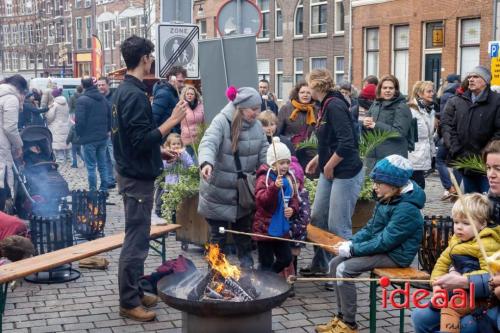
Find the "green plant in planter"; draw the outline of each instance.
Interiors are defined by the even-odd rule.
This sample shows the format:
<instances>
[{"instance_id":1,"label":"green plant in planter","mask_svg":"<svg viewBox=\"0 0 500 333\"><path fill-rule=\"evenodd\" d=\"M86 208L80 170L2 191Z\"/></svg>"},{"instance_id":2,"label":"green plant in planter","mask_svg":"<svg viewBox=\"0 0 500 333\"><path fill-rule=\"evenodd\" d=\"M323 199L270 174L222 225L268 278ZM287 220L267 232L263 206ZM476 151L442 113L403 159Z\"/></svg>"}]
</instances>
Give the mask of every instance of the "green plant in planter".
<instances>
[{"instance_id":1,"label":"green plant in planter","mask_svg":"<svg viewBox=\"0 0 500 333\"><path fill-rule=\"evenodd\" d=\"M451 166L457 169L466 169L470 170L486 175L486 166L484 162L480 156L476 155L471 155L471 156L460 158L456 160L452 161Z\"/></svg>"}]
</instances>

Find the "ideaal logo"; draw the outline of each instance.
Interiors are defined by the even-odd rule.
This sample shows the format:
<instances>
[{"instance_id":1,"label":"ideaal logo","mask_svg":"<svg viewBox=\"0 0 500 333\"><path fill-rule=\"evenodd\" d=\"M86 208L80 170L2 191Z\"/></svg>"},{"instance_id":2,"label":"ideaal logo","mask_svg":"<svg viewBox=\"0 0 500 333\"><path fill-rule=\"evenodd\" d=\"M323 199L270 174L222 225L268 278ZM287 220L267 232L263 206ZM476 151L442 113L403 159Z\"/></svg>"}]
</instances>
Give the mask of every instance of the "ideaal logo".
<instances>
[{"instance_id":1,"label":"ideaal logo","mask_svg":"<svg viewBox=\"0 0 500 333\"><path fill-rule=\"evenodd\" d=\"M405 308L409 309L411 305L417 308L428 308L431 303L433 307L437 309L445 308L462 309L466 308L475 309L475 303L474 297L475 291L475 287L473 283L470 283L468 291L461 289L454 289L450 294L445 290L437 290L432 296L429 303L427 299L431 294L431 292L425 289L417 289L410 293L410 282L406 282L404 289L400 289L400 288L389 291L385 288L390 285L390 279L386 278L381 278L379 283L383 287L382 294L382 307L387 308L388 304L397 309ZM403 296L403 302L399 301Z\"/></svg>"}]
</instances>

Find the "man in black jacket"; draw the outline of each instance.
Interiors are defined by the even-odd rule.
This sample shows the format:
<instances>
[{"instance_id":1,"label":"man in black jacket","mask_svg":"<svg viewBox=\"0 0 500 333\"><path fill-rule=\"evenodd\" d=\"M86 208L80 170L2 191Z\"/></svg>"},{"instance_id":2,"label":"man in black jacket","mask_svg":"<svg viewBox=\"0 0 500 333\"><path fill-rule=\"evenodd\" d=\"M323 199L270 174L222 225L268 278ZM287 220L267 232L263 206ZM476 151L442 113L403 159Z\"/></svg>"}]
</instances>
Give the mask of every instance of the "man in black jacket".
<instances>
[{"instance_id":1,"label":"man in black jacket","mask_svg":"<svg viewBox=\"0 0 500 333\"><path fill-rule=\"evenodd\" d=\"M449 147L449 155L451 160L455 160L473 155L480 156L482 151L489 142L494 139L500 139L500 95L494 92L490 88L489 83L491 79L491 73L486 67L478 66L468 73L468 90L454 98L457 100L450 99L446 105L442 120L443 137L450 137L445 142ZM464 193L471 193L476 192L483 193L488 191L489 185L486 176L467 169L461 170L463 177Z\"/></svg>"},{"instance_id":2,"label":"man in black jacket","mask_svg":"<svg viewBox=\"0 0 500 333\"><path fill-rule=\"evenodd\" d=\"M106 158L106 154L108 134L111 128L111 112L110 107L105 99L99 92L92 78L88 77L82 78L83 95L78 98L76 102L76 108L75 129L79 139L80 144L82 144L86 167L88 172L89 191L97 190L96 165L99 171L100 179L100 191L108 191L108 178Z\"/></svg>"},{"instance_id":3,"label":"man in black jacket","mask_svg":"<svg viewBox=\"0 0 500 333\"><path fill-rule=\"evenodd\" d=\"M114 174L114 167L115 163L113 155L113 148L112 143L110 135L107 142L106 159L107 163L108 179L108 188L114 188L116 185ZM108 77L100 77L97 82L97 86L99 91L105 98L109 105L111 110L113 97L113 93L110 89L109 81Z\"/></svg>"},{"instance_id":4,"label":"man in black jacket","mask_svg":"<svg viewBox=\"0 0 500 333\"><path fill-rule=\"evenodd\" d=\"M155 179L160 175L163 166L160 145L163 139L185 116L186 101L181 101L175 106L170 117L158 126L154 122L152 110L146 92L146 87L142 81L149 72L153 59L154 46L151 41L135 36L126 39L121 46L121 52L127 68L127 73L123 81L114 94L112 110L112 137L119 190L123 197L125 216L125 238L119 261L119 275L120 315L138 321L152 321L156 316L155 312L145 309L156 305L158 298L154 296L147 296L139 289L138 280L144 273L144 263L148 255L151 220L151 213L153 206L153 192ZM166 155L167 159L174 156Z\"/></svg>"}]
</instances>

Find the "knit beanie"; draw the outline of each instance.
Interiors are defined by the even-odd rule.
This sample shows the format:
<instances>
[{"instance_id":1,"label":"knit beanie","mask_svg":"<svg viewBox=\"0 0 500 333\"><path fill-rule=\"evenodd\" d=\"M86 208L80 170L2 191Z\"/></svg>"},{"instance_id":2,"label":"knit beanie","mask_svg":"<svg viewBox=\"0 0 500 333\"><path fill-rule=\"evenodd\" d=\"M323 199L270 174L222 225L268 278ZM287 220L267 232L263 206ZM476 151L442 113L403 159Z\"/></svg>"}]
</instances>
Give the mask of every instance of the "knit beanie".
<instances>
[{"instance_id":1,"label":"knit beanie","mask_svg":"<svg viewBox=\"0 0 500 333\"><path fill-rule=\"evenodd\" d=\"M482 66L475 66L468 74L468 76L475 75L476 75L482 78L486 83L486 84L490 84L491 78L491 72L486 67Z\"/></svg>"},{"instance_id":2,"label":"knit beanie","mask_svg":"<svg viewBox=\"0 0 500 333\"><path fill-rule=\"evenodd\" d=\"M398 187L402 187L406 185L413 173L413 169L409 160L399 155L390 155L381 160L377 162L370 174L371 179L376 182L384 183Z\"/></svg>"},{"instance_id":3,"label":"knit beanie","mask_svg":"<svg viewBox=\"0 0 500 333\"><path fill-rule=\"evenodd\" d=\"M372 84L367 84L362 90L359 96L359 97L367 100L374 101L376 98L376 85Z\"/></svg>"},{"instance_id":4,"label":"knit beanie","mask_svg":"<svg viewBox=\"0 0 500 333\"><path fill-rule=\"evenodd\" d=\"M262 101L260 94L254 88L250 87L242 87L237 89L233 86L231 86L227 89L226 94L227 98L231 101L235 107L246 108L250 108L255 107L261 105Z\"/></svg>"},{"instance_id":5,"label":"knit beanie","mask_svg":"<svg viewBox=\"0 0 500 333\"><path fill-rule=\"evenodd\" d=\"M54 88L51 92L51 93L54 98L60 96L62 94L63 90L62 88Z\"/></svg>"},{"instance_id":6,"label":"knit beanie","mask_svg":"<svg viewBox=\"0 0 500 333\"><path fill-rule=\"evenodd\" d=\"M273 137L273 143L269 145L267 152L267 163L269 166L273 166L275 162L282 160L287 160L291 161L291 153L287 146L283 143L280 142L280 138L278 137Z\"/></svg>"}]
</instances>

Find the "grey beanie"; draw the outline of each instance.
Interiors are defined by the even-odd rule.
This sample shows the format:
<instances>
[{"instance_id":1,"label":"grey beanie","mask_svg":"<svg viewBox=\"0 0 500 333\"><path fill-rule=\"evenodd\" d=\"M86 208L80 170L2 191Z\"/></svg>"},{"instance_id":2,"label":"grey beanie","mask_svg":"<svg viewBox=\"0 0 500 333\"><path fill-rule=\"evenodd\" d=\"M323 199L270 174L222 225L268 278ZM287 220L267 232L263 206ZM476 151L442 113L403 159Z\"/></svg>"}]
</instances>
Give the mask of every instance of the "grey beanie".
<instances>
[{"instance_id":1,"label":"grey beanie","mask_svg":"<svg viewBox=\"0 0 500 333\"><path fill-rule=\"evenodd\" d=\"M237 93L235 97L232 101L235 107L246 108L250 108L255 107L261 105L262 101L260 94L254 88L250 87L242 87L237 89Z\"/></svg>"},{"instance_id":2,"label":"grey beanie","mask_svg":"<svg viewBox=\"0 0 500 333\"><path fill-rule=\"evenodd\" d=\"M470 76L474 74L482 78L486 83L486 84L490 84L491 78L491 74L490 70L483 66L475 66L468 74L468 76Z\"/></svg>"}]
</instances>

